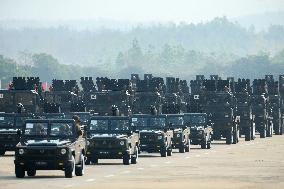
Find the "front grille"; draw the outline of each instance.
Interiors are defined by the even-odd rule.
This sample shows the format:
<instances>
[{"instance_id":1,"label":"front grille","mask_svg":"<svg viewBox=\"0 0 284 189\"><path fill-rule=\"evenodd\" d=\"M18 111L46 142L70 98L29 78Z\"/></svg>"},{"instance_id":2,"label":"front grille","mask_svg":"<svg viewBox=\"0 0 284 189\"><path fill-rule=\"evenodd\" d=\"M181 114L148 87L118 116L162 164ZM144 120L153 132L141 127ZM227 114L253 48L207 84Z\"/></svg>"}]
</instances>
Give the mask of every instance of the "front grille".
<instances>
[{"instance_id":1,"label":"front grille","mask_svg":"<svg viewBox=\"0 0 284 189\"><path fill-rule=\"evenodd\" d=\"M32 156L56 156L57 154L57 150L55 149L27 149L27 155Z\"/></svg>"},{"instance_id":2,"label":"front grille","mask_svg":"<svg viewBox=\"0 0 284 189\"><path fill-rule=\"evenodd\" d=\"M126 146L124 145L120 145L120 142L122 141L118 140L94 140L93 143L95 148L98 149L106 149L110 148L112 149L117 148L121 148L122 146Z\"/></svg>"}]
</instances>

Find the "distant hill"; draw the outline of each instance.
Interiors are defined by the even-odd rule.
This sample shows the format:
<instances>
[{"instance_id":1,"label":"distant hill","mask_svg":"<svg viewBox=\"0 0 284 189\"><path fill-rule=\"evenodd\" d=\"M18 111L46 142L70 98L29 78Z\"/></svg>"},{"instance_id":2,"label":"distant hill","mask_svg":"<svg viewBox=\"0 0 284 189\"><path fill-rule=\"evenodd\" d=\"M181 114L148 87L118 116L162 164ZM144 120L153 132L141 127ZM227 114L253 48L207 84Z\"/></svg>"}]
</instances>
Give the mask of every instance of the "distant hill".
<instances>
[{"instance_id":1,"label":"distant hill","mask_svg":"<svg viewBox=\"0 0 284 189\"><path fill-rule=\"evenodd\" d=\"M270 25L280 25L284 26L284 11L280 11L276 12L268 12L260 14L254 14L232 19L229 20L236 21L246 28L250 28L253 25L256 31L266 30L268 29Z\"/></svg>"}]
</instances>

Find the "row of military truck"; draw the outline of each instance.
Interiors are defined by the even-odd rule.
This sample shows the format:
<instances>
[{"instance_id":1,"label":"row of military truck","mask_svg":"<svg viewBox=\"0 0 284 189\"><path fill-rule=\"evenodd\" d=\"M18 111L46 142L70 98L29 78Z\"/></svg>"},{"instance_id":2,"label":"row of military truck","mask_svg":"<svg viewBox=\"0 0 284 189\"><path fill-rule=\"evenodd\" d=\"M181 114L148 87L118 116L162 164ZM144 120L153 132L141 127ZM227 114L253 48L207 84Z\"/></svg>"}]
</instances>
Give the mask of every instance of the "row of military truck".
<instances>
[{"instance_id":1,"label":"row of military truck","mask_svg":"<svg viewBox=\"0 0 284 189\"><path fill-rule=\"evenodd\" d=\"M28 176L35 176L36 170L47 169L57 169L65 171L65 177L80 176L84 174L85 164L97 164L99 159L122 159L123 164L136 164L140 152L159 153L162 157L171 156L173 149L177 149L181 153L190 152L190 145L200 145L202 149L211 149L211 141L225 138L227 144L237 144L240 137L244 136L246 141L254 140L258 131L260 138L270 137L274 134L283 135L283 119L284 75L280 75L277 82L272 75L266 75L264 79L254 79L251 85L250 79L241 79L235 80L231 77L224 80L217 75L211 75L209 80L202 75L197 75L195 80L190 80L190 88L185 80L168 77L165 83L163 78L154 77L150 74L145 74L144 79L140 79L138 74L132 74L130 79L120 79L96 78L96 85L91 77L82 77L79 86L76 80L54 80L48 90L44 90L38 77L14 77L8 89L0 90L0 151L1 155L10 150L15 151L15 172L17 177L24 177L26 171ZM82 125L78 131L78 124Z\"/></svg>"}]
</instances>

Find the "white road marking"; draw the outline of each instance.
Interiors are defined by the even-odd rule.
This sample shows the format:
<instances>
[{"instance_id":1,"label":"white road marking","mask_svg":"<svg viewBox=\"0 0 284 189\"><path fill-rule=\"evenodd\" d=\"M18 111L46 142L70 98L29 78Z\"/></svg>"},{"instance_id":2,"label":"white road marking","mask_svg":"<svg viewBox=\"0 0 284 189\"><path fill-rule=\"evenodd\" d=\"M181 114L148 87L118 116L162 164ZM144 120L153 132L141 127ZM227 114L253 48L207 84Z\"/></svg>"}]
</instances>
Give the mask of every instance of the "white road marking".
<instances>
[{"instance_id":1,"label":"white road marking","mask_svg":"<svg viewBox=\"0 0 284 189\"><path fill-rule=\"evenodd\" d=\"M203 154L207 155L210 153L207 152Z\"/></svg>"},{"instance_id":2,"label":"white road marking","mask_svg":"<svg viewBox=\"0 0 284 189\"><path fill-rule=\"evenodd\" d=\"M200 155L195 155L195 157L200 157Z\"/></svg>"},{"instance_id":3,"label":"white road marking","mask_svg":"<svg viewBox=\"0 0 284 189\"><path fill-rule=\"evenodd\" d=\"M86 182L90 182L95 181L95 179L87 179Z\"/></svg>"},{"instance_id":4,"label":"white road marking","mask_svg":"<svg viewBox=\"0 0 284 189\"><path fill-rule=\"evenodd\" d=\"M149 166L153 167L157 167L157 165L153 164Z\"/></svg>"},{"instance_id":5,"label":"white road marking","mask_svg":"<svg viewBox=\"0 0 284 189\"><path fill-rule=\"evenodd\" d=\"M127 174L131 172L131 171L126 170L126 171L121 172L121 174Z\"/></svg>"},{"instance_id":6,"label":"white road marking","mask_svg":"<svg viewBox=\"0 0 284 189\"><path fill-rule=\"evenodd\" d=\"M144 170L144 168L140 167L136 169L140 170Z\"/></svg>"},{"instance_id":7,"label":"white road marking","mask_svg":"<svg viewBox=\"0 0 284 189\"><path fill-rule=\"evenodd\" d=\"M225 149L229 150L232 149L230 148L232 147L229 147Z\"/></svg>"},{"instance_id":8,"label":"white road marking","mask_svg":"<svg viewBox=\"0 0 284 189\"><path fill-rule=\"evenodd\" d=\"M185 158L185 159L189 159L191 157L188 156L186 157Z\"/></svg>"},{"instance_id":9,"label":"white road marking","mask_svg":"<svg viewBox=\"0 0 284 189\"><path fill-rule=\"evenodd\" d=\"M69 185L63 186L66 188L74 186L73 184Z\"/></svg>"},{"instance_id":10,"label":"white road marking","mask_svg":"<svg viewBox=\"0 0 284 189\"><path fill-rule=\"evenodd\" d=\"M166 162L164 163L166 164L170 164L172 162L168 161Z\"/></svg>"},{"instance_id":11,"label":"white road marking","mask_svg":"<svg viewBox=\"0 0 284 189\"><path fill-rule=\"evenodd\" d=\"M115 175L111 174L109 175L103 176L107 178L112 177Z\"/></svg>"}]
</instances>

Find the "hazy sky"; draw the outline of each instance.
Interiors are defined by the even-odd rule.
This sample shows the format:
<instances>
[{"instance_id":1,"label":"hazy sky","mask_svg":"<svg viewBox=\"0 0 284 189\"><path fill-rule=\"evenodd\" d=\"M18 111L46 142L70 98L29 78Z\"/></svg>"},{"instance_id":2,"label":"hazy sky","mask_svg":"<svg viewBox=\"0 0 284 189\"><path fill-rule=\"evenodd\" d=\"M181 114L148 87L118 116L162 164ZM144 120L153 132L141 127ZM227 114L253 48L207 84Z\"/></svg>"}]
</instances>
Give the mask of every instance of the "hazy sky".
<instances>
[{"instance_id":1,"label":"hazy sky","mask_svg":"<svg viewBox=\"0 0 284 189\"><path fill-rule=\"evenodd\" d=\"M0 19L11 19L34 20L40 19L49 20L55 20L102 19L100 18L123 21L137 21L142 22L155 21L172 21L177 22L181 21L192 22L198 22L212 19L217 16L226 16L230 18L259 13L274 11L284 10L284 0L0 0Z\"/></svg>"}]
</instances>

